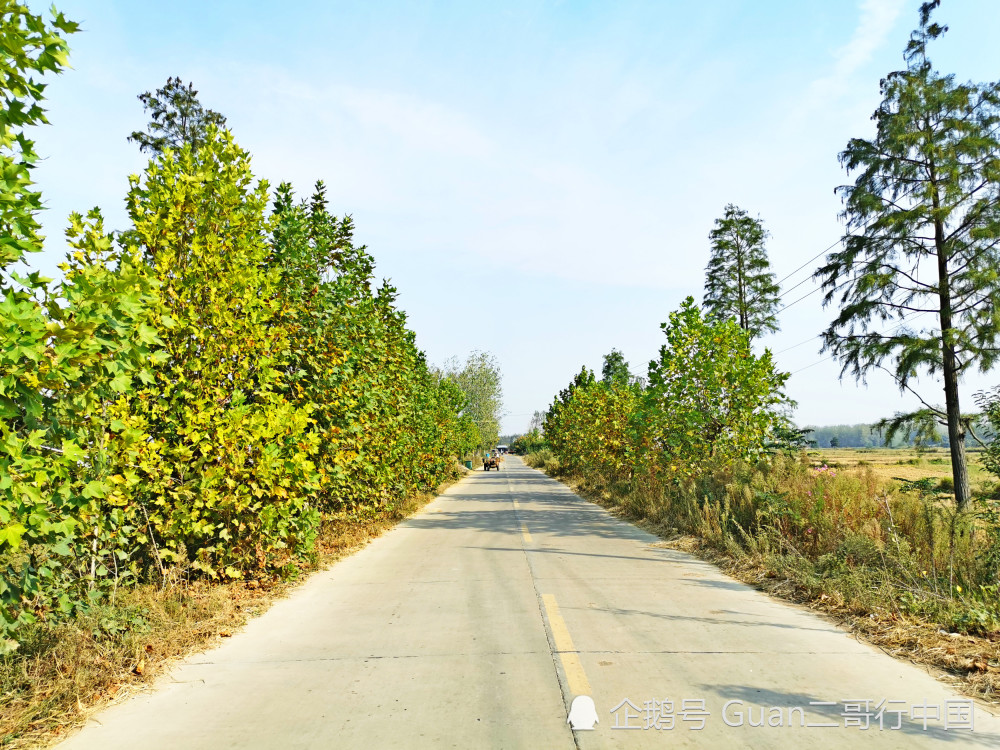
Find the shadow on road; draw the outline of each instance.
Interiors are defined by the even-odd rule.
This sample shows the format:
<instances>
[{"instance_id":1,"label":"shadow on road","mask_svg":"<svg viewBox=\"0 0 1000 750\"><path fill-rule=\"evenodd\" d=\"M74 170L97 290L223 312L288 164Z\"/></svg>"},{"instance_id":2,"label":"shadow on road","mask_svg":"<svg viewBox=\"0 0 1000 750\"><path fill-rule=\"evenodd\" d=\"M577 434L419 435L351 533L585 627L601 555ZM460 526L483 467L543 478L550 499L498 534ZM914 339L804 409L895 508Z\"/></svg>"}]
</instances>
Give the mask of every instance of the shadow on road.
<instances>
[{"instance_id":1,"label":"shadow on road","mask_svg":"<svg viewBox=\"0 0 1000 750\"><path fill-rule=\"evenodd\" d=\"M596 610L615 616L632 616L653 618L666 621L689 622L702 623L708 625L731 625L743 627L758 627L788 629L797 632L808 630L827 633L831 632L831 627L808 627L798 623L783 623L762 619L758 615L732 610L726 610L726 614L741 615L754 619L735 619L716 617L688 615L673 613L620 608L600 608ZM764 653L764 651L755 652L748 650L744 650L740 653Z\"/></svg>"},{"instance_id":2,"label":"shadow on road","mask_svg":"<svg viewBox=\"0 0 1000 750\"><path fill-rule=\"evenodd\" d=\"M563 485L532 470L519 468L497 472L477 473L470 477L464 491L451 491L446 496L449 501L467 502L470 506L461 510L425 513L406 520L404 526L425 529L461 529L503 532L519 532L521 524L525 524L531 534L543 537L598 537L608 539L617 538L650 542L656 538L633 526L613 519L602 509L578 497ZM669 559L667 555L651 555L648 559ZM520 506L515 510L512 499L520 500Z\"/></svg>"}]
</instances>

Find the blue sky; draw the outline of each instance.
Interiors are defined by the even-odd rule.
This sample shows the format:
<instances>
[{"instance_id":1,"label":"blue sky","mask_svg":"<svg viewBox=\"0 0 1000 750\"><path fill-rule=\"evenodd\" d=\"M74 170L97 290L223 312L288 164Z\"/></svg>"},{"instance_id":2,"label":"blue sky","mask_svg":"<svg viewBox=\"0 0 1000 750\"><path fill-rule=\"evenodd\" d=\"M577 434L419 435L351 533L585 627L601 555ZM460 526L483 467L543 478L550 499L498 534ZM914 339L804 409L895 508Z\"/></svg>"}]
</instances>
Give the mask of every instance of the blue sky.
<instances>
[{"instance_id":1,"label":"blue sky","mask_svg":"<svg viewBox=\"0 0 1000 750\"><path fill-rule=\"evenodd\" d=\"M504 371L506 431L521 431L584 364L596 369L612 347L622 350L639 375L662 343L659 325L687 294L700 300L711 225L730 201L765 219L772 265L786 289L806 279L820 260L791 273L841 236L835 187L847 180L836 159L850 137L870 137L880 78L902 65L901 52L917 19L918 0L707 0L703 2L141 2L67 0L56 5L85 29L71 39L73 70L49 81L49 126L35 134L44 162L35 174L46 202L47 250L31 262L53 275L65 247L61 238L68 212L100 205L111 227L124 228L127 175L143 170L145 159L125 137L147 122L136 94L162 86L169 75L193 82L204 104L225 114L238 141L253 154L256 173L274 184L288 179L305 195L317 178L327 182L333 210L354 215L358 238L376 257L378 273L396 285L418 342L433 363L481 349L495 353ZM792 375L788 387L800 425L871 421L912 406L885 377L873 376L866 388L838 378L838 366L818 353L818 335L832 316L814 293L781 315L782 331L762 341ZM1000 15L995 0L945 0L937 18L952 28L931 52L936 67L963 80L1000 80ZM975 390L1000 383L1000 373L971 378L962 389L967 407ZM931 401L941 401L939 384L925 378L921 387ZM815 288L808 280L782 299L791 303Z\"/></svg>"}]
</instances>

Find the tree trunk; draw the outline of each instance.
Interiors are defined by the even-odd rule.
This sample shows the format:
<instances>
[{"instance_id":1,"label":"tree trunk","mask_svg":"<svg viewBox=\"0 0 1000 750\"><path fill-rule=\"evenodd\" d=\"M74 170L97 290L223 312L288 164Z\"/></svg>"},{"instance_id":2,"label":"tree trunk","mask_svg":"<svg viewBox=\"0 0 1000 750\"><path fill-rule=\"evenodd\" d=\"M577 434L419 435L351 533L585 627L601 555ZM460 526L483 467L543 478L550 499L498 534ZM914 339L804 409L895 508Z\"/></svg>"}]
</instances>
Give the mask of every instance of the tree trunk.
<instances>
[{"instance_id":1,"label":"tree trunk","mask_svg":"<svg viewBox=\"0 0 1000 750\"><path fill-rule=\"evenodd\" d=\"M749 322L749 316L747 306L744 263L743 252L739 238L736 243L737 253L737 268L738 290L739 318L739 325L744 331L748 330Z\"/></svg>"},{"instance_id":2,"label":"tree trunk","mask_svg":"<svg viewBox=\"0 0 1000 750\"><path fill-rule=\"evenodd\" d=\"M950 339L953 326L947 249L945 245L943 223L939 217L939 196L935 185L932 196L935 213L934 228L939 280L939 293L943 375L954 490L958 511L967 510L970 499L970 492L964 440L966 432L961 420L958 386L958 372L954 346ZM934 164L931 164L931 182L935 183Z\"/></svg>"},{"instance_id":3,"label":"tree trunk","mask_svg":"<svg viewBox=\"0 0 1000 750\"><path fill-rule=\"evenodd\" d=\"M951 351L952 368L950 373L947 364L944 371L946 406L954 489L957 506L959 511L963 511L967 509L971 497L965 448L965 429L961 419L957 382L957 375L954 371L954 355ZM945 344L945 356L947 361L950 347Z\"/></svg>"}]
</instances>

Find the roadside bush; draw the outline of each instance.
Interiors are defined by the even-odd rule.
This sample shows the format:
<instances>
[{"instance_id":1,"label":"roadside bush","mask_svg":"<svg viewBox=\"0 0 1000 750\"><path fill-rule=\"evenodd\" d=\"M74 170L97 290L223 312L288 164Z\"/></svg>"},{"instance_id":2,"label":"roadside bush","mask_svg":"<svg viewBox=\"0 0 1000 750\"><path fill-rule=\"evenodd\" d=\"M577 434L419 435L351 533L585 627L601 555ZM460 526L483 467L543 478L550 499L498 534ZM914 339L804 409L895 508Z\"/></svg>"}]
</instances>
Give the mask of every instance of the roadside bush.
<instances>
[{"instance_id":1,"label":"roadside bush","mask_svg":"<svg viewBox=\"0 0 1000 750\"><path fill-rule=\"evenodd\" d=\"M635 457L640 465L647 463L665 480L680 484L702 476L710 465L740 461L750 464L768 454L768 445L784 422L778 409L786 400L781 390L788 375L776 371L769 350L758 356L753 353L749 336L732 320L708 321L690 296L662 327L667 341L649 367L648 383L633 419L633 430L643 448Z\"/></svg>"},{"instance_id":2,"label":"roadside bush","mask_svg":"<svg viewBox=\"0 0 1000 750\"><path fill-rule=\"evenodd\" d=\"M510 451L517 455L527 455L549 447L547 441L537 428L532 430L528 434L517 437L513 440L510 446Z\"/></svg>"},{"instance_id":3,"label":"roadside bush","mask_svg":"<svg viewBox=\"0 0 1000 750\"><path fill-rule=\"evenodd\" d=\"M101 583L116 550L104 518L103 498L110 493L106 473L110 443L130 441L135 435L131 421L121 406L121 398L142 371L156 342L154 332L144 324L145 308L152 296L152 286L131 254L114 252L95 211L85 220L74 214L68 234L74 252L64 268L65 282L56 286L36 272L22 276L12 268L43 245L35 215L41 206L40 194L33 190L30 171L38 157L25 130L46 121L40 103L45 87L31 77L61 70L66 64L67 47L62 36L75 32L77 25L56 12L50 24L17 1L6 6L3 19L5 55L0 67L0 88L5 104L0 132L0 237L0 335L0 530L0 655L17 647L14 632L25 624L68 617L100 593Z\"/></svg>"},{"instance_id":4,"label":"roadside bush","mask_svg":"<svg viewBox=\"0 0 1000 750\"><path fill-rule=\"evenodd\" d=\"M524 458L526 464L534 468L543 468L546 462L554 460L554 454L550 448L543 448L534 452L526 454Z\"/></svg>"}]
</instances>

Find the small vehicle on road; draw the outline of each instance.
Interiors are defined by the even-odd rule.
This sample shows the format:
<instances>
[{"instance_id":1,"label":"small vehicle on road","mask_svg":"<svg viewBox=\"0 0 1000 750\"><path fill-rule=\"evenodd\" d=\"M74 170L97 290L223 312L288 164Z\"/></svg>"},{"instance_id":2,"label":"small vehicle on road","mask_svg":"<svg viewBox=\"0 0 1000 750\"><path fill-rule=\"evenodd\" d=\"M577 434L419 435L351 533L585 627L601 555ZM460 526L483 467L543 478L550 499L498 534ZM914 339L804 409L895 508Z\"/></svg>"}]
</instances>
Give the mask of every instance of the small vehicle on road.
<instances>
[{"instance_id":1,"label":"small vehicle on road","mask_svg":"<svg viewBox=\"0 0 1000 750\"><path fill-rule=\"evenodd\" d=\"M500 464L502 460L498 452L496 451L491 451L484 456L483 461L483 465L484 471L488 471L492 468L498 470L500 469Z\"/></svg>"}]
</instances>

